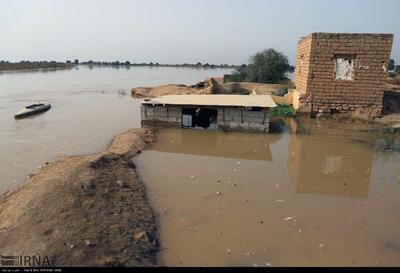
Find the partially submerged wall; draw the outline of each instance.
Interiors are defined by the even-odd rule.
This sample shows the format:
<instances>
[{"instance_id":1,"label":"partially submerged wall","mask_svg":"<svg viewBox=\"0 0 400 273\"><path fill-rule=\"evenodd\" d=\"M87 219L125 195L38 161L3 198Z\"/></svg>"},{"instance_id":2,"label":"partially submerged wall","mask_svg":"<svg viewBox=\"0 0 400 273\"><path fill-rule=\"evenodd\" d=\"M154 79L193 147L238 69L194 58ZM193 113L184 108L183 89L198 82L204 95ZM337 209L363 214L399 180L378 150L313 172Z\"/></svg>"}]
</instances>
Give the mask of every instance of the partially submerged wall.
<instances>
[{"instance_id":1,"label":"partially submerged wall","mask_svg":"<svg viewBox=\"0 0 400 273\"><path fill-rule=\"evenodd\" d=\"M182 112L181 107L177 106L168 106L154 105L156 106L148 105L141 105L141 122L143 126L149 126L172 127L180 127L182 120Z\"/></svg>"},{"instance_id":2,"label":"partially submerged wall","mask_svg":"<svg viewBox=\"0 0 400 273\"><path fill-rule=\"evenodd\" d=\"M269 128L269 115L268 110L253 111L240 107L204 107L208 109L216 109L218 113L217 121L219 129L230 131L241 131L264 132L268 132ZM182 107L178 106L144 105L142 103L141 110L142 126L178 127L181 127L182 119Z\"/></svg>"},{"instance_id":3,"label":"partially submerged wall","mask_svg":"<svg viewBox=\"0 0 400 273\"><path fill-rule=\"evenodd\" d=\"M264 132L268 132L269 128L269 114L266 110L258 111L249 111L244 109L240 107L222 107L218 109L218 128L220 129L234 131L245 131Z\"/></svg>"},{"instance_id":4,"label":"partially submerged wall","mask_svg":"<svg viewBox=\"0 0 400 273\"><path fill-rule=\"evenodd\" d=\"M373 117L381 115L385 79L393 40L393 34L356 34L314 33L300 40L297 51L295 78L295 83L299 99L299 112L314 113L345 113L353 115L362 115Z\"/></svg>"}]
</instances>

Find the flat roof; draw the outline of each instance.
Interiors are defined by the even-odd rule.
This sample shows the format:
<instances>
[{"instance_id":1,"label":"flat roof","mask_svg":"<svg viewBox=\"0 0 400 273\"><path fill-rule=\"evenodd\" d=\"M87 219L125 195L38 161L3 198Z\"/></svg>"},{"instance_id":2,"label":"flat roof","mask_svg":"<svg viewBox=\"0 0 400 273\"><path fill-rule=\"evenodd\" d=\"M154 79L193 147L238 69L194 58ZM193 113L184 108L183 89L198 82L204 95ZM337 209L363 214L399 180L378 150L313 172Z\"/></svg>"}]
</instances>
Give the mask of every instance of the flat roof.
<instances>
[{"instance_id":1,"label":"flat roof","mask_svg":"<svg viewBox=\"0 0 400 273\"><path fill-rule=\"evenodd\" d=\"M213 95L170 95L162 96L148 100L143 101L142 104L155 105L190 105L213 106L230 106L253 107L271 108L277 106L270 95L223 95L215 94Z\"/></svg>"}]
</instances>

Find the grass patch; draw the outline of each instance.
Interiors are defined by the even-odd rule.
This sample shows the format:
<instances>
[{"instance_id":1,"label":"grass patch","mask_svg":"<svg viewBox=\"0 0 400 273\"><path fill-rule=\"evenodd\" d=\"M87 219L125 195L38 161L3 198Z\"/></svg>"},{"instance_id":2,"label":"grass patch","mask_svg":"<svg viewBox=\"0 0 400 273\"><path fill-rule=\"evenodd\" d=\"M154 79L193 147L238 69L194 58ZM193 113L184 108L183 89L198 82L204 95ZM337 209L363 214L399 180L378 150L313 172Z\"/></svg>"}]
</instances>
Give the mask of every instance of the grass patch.
<instances>
[{"instance_id":1,"label":"grass patch","mask_svg":"<svg viewBox=\"0 0 400 273\"><path fill-rule=\"evenodd\" d=\"M294 109L292 105L277 105L277 107L272 108L271 112L271 116L274 117L292 117L294 113Z\"/></svg>"}]
</instances>

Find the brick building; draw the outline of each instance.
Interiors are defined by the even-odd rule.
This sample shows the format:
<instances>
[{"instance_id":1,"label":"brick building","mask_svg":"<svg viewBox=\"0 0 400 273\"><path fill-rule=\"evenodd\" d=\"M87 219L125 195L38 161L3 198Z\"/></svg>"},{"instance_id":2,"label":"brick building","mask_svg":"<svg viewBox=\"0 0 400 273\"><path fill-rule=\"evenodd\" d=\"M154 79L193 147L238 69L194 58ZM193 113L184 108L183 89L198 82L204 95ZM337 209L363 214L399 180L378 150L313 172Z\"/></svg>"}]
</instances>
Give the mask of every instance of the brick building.
<instances>
[{"instance_id":1,"label":"brick building","mask_svg":"<svg viewBox=\"0 0 400 273\"><path fill-rule=\"evenodd\" d=\"M293 104L299 113L311 113L311 115L318 115L338 113L354 116L376 117L380 115L382 110L384 87L384 81L387 76L387 70L393 39L393 34L355 34L333 33L313 33L299 40L297 51L295 74L295 83L296 89L293 95L294 99Z\"/></svg>"}]
</instances>

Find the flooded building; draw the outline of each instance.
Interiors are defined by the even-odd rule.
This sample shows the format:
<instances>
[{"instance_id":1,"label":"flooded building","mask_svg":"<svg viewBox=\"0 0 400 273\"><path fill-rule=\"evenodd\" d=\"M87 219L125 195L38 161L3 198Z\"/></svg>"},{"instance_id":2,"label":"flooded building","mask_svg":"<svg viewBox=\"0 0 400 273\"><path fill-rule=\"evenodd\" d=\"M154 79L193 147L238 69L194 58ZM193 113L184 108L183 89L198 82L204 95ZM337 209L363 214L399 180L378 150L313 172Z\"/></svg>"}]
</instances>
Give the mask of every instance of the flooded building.
<instances>
[{"instance_id":1,"label":"flooded building","mask_svg":"<svg viewBox=\"0 0 400 273\"><path fill-rule=\"evenodd\" d=\"M268 132L269 128L269 109L277 106L269 95L168 95L142 102L141 113L142 125L147 126L179 127L188 128L211 129L219 129L231 131L241 131Z\"/></svg>"},{"instance_id":2,"label":"flooded building","mask_svg":"<svg viewBox=\"0 0 400 273\"><path fill-rule=\"evenodd\" d=\"M313 33L301 39L298 43L294 80L296 88L293 102L294 106L300 113L323 114L343 113L348 115L374 117L381 115L383 105L384 81L387 76L387 71L393 40L393 34L356 34L334 33Z\"/></svg>"}]
</instances>

